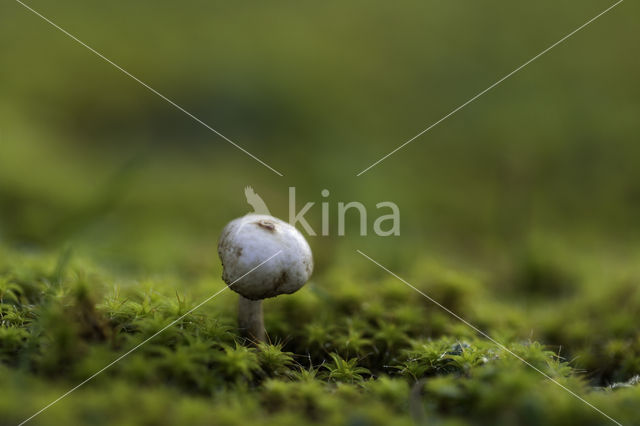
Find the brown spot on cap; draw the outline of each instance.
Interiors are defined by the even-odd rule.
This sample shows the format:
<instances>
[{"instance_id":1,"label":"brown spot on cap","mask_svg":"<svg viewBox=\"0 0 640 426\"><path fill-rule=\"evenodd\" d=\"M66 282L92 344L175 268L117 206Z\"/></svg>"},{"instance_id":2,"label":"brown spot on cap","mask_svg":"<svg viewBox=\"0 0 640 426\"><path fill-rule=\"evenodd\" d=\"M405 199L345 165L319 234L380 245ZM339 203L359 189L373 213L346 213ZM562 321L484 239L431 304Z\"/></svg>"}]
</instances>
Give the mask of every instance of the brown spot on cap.
<instances>
[{"instance_id":1,"label":"brown spot on cap","mask_svg":"<svg viewBox=\"0 0 640 426\"><path fill-rule=\"evenodd\" d=\"M261 220L256 222L255 222L258 226L271 232L274 232L275 230L275 223L271 221L267 220Z\"/></svg>"}]
</instances>

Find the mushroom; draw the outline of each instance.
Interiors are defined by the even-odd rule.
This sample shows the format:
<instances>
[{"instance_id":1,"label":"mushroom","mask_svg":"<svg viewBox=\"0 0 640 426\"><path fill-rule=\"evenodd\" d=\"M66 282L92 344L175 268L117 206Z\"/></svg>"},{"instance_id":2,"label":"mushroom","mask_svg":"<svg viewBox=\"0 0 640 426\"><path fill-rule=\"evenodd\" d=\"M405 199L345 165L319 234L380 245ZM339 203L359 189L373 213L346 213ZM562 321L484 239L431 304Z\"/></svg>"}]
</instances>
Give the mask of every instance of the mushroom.
<instances>
[{"instance_id":1,"label":"mushroom","mask_svg":"<svg viewBox=\"0 0 640 426\"><path fill-rule=\"evenodd\" d=\"M238 323L242 335L256 342L264 341L265 333L263 318L262 299L293 293L302 287L308 280L313 270L313 262L311 249L302 234L293 226L270 215L250 214L231 221L223 230L218 245L218 253L223 266L223 279L231 289L239 294ZM270 256L274 257L265 262Z\"/></svg>"}]
</instances>

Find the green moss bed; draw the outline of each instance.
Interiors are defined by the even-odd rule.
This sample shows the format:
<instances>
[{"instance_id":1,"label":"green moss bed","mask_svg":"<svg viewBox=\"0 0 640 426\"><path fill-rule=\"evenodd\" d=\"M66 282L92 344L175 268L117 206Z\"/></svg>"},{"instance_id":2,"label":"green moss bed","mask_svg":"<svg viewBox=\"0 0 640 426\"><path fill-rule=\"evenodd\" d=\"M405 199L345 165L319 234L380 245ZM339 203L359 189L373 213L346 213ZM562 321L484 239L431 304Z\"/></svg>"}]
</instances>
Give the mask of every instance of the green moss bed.
<instances>
[{"instance_id":1,"label":"green moss bed","mask_svg":"<svg viewBox=\"0 0 640 426\"><path fill-rule=\"evenodd\" d=\"M613 425L611 421L382 270L357 258L320 272L298 293L265 301L265 322L270 342L255 347L240 339L235 320L237 295L227 290L149 341L31 420L31 424L153 425L258 424L273 425L324 424L373 425L404 424L552 424ZM0 252L0 424L17 424L77 385L225 286L215 273L156 276L108 269L68 252L30 253L2 248ZM639 330L640 292L633 272L605 283L590 284L576 271L571 272L531 257L516 268L512 278L522 291L515 295L496 290L476 276L431 259L416 259L397 272L419 288L495 338L525 360L623 424L640 424L640 334ZM549 294L548 284L566 292Z\"/></svg>"}]
</instances>

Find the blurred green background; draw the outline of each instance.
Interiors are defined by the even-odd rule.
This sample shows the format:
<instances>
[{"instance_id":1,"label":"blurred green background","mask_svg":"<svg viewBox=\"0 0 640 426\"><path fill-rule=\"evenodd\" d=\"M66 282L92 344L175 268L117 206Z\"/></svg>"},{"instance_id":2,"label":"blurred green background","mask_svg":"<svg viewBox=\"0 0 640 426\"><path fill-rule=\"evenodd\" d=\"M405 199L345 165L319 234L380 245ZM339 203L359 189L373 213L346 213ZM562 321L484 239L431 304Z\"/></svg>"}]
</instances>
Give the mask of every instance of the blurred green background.
<instances>
[{"instance_id":1,"label":"blurred green background","mask_svg":"<svg viewBox=\"0 0 640 426\"><path fill-rule=\"evenodd\" d=\"M405 256L419 250L494 263L504 254L525 248L541 234L577 249L607 245L622 246L637 240L640 211L640 148L637 143L640 58L634 52L639 38L633 22L639 6L628 1L359 178L355 174L610 5L602 1L568 2L404 2L400 5L379 1L235 4L223 2L46 2L34 0L30 5L284 174L277 176L13 1L1 6L0 127L0 226L2 239L10 244L38 248L70 243L120 265L150 268L179 268L198 259L215 264L215 239L225 222L248 211L242 189L251 184L278 216L287 217L287 187L296 186L300 200L317 202L308 217L313 226L320 229L320 190L329 189L334 225L337 201L361 201L369 208L371 229L377 201L395 201L403 212L400 238L359 238L355 217L345 238L311 237L319 259L330 260L343 244L380 248L382 256Z\"/></svg>"}]
</instances>

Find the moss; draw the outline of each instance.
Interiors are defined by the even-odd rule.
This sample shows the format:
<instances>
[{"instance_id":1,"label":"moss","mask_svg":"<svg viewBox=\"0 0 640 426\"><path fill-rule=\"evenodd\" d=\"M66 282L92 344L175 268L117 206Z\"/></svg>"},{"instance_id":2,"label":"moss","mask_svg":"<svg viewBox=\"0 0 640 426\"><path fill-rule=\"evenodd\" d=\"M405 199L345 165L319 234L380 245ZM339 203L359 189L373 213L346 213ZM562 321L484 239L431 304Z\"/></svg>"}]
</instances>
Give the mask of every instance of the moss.
<instances>
[{"instance_id":1,"label":"moss","mask_svg":"<svg viewBox=\"0 0 640 426\"><path fill-rule=\"evenodd\" d=\"M578 419L586 424L602 424L603 417L526 365L425 300L383 276L369 283L381 291L363 292L359 277L346 274L338 281L329 280L337 272L331 270L315 278L314 286L269 302L265 310L270 342L253 347L241 346L234 319L235 294L227 291L152 339L37 419L42 424L101 422L100 416L113 406L120 410L114 417L128 423L174 424L178 422L236 424L249 422L267 424L331 423L338 424L409 424L425 420L449 423L496 424L561 424ZM154 334L222 286L219 281L202 280L192 285L180 284L178 294L174 280L109 275L87 260L65 259L63 268L57 256L31 255L4 250L8 255L2 260L0 350L2 362L1 386L8 390L1 403L6 419L19 421ZM417 267L420 287L443 298L449 306L468 310L471 319L521 358L624 422L634 418L640 395L635 377L640 369L640 337L631 320L640 309L640 302L626 280L608 289L586 286L578 298L557 300L525 313L509 306L509 300L493 297L469 277L432 264ZM602 303L624 303L627 311L610 316ZM542 341L531 340L532 326ZM562 350L548 344L563 341ZM29 394L28 404L18 404ZM566 323L567 314L577 320ZM508 313L509 322L500 313Z\"/></svg>"}]
</instances>

